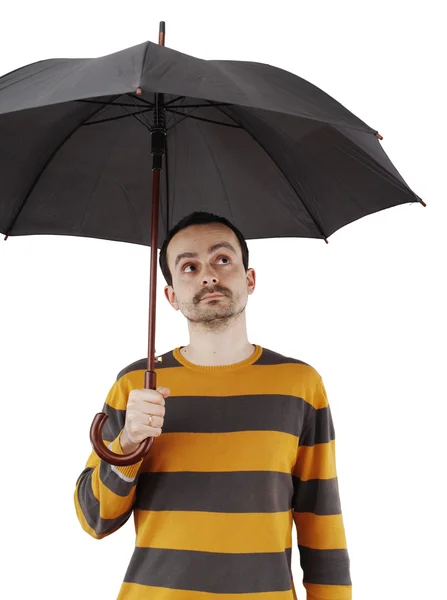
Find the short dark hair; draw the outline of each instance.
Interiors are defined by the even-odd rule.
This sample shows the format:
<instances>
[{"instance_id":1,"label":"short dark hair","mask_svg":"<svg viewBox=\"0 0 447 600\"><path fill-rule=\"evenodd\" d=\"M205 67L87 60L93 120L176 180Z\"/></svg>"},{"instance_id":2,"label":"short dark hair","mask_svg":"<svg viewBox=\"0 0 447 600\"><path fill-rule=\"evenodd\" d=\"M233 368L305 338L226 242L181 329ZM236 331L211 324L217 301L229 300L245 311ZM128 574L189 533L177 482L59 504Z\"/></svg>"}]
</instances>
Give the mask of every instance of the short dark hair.
<instances>
[{"instance_id":1,"label":"short dark hair","mask_svg":"<svg viewBox=\"0 0 447 600\"><path fill-rule=\"evenodd\" d=\"M241 248L243 264L246 272L248 270L249 252L245 239L241 232L229 221L225 217L221 217L212 213L200 211L196 211L185 217L174 227L170 230L160 250L159 264L164 277L168 285L172 286L172 277L167 260L167 249L170 241L179 231L193 225L213 223L222 223L233 231L237 237Z\"/></svg>"}]
</instances>

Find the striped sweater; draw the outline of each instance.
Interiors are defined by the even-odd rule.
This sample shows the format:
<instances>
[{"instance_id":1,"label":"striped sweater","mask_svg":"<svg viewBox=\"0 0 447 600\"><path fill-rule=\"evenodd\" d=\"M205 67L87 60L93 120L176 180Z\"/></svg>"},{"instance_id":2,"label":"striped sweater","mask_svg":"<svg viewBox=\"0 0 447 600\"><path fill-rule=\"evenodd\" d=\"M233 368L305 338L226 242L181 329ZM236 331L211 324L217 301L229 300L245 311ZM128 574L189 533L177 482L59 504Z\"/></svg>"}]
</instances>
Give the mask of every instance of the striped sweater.
<instances>
[{"instance_id":1,"label":"striped sweater","mask_svg":"<svg viewBox=\"0 0 447 600\"><path fill-rule=\"evenodd\" d=\"M318 372L308 364L255 345L255 352L247 360L231 365L206 367L195 365L185 359L178 348L163 355L157 365L157 385L170 388L162 434L155 438L147 456L135 465L117 467L107 464L92 452L76 484L74 498L77 515L83 530L99 540L120 528L134 512L136 544L117 600L215 600L216 594L225 599L292 600L297 598L291 568L293 522L296 527L301 567L308 600L352 600L350 566L340 502L335 457L335 433L324 385ZM124 426L127 398L132 389L143 389L147 359L141 359L121 371L108 394L103 409L110 416L103 431L104 442L115 452L123 453L118 439Z\"/></svg>"}]
</instances>

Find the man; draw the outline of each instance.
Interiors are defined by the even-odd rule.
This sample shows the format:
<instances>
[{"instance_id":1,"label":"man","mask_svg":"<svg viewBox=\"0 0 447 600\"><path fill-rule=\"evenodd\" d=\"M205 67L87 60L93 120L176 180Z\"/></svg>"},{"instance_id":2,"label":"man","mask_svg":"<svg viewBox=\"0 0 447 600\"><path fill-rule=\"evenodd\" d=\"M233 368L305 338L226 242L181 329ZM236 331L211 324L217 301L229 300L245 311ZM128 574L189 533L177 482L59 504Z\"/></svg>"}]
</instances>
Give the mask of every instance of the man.
<instances>
[{"instance_id":1,"label":"man","mask_svg":"<svg viewBox=\"0 0 447 600\"><path fill-rule=\"evenodd\" d=\"M351 600L352 594L349 560L340 503L335 460L334 429L325 389L320 375L311 365L250 343L247 338L245 307L255 288L255 271L248 267L248 249L242 234L226 219L207 213L194 213L181 221L169 234L160 252L160 266L167 283L164 294L173 308L181 311L188 321L190 344L163 354L157 368L157 390L143 390L146 357L123 369L109 392L103 410L110 415L103 433L112 451L128 453L149 436L156 438L147 456L135 465L112 467L92 453L76 485L75 505L82 528L97 539L116 531L135 512L136 546L117 600L198 600L217 593L222 599L244 594L277 600L297 599L291 569L291 529L295 521L307 600Z\"/></svg>"}]
</instances>

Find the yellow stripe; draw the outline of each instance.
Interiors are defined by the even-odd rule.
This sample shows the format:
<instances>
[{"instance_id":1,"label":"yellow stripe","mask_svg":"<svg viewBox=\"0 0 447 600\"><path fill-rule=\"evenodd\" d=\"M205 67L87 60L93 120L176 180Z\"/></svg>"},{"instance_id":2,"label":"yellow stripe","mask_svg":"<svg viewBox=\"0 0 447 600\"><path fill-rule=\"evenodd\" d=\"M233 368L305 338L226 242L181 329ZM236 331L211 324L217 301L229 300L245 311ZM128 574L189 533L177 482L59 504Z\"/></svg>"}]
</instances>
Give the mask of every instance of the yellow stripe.
<instances>
[{"instance_id":1,"label":"yellow stripe","mask_svg":"<svg viewBox=\"0 0 447 600\"><path fill-rule=\"evenodd\" d=\"M130 380L128 376L122 376L119 380L114 382L107 395L105 403L114 408L125 410L127 405L128 396L132 388L130 385ZM143 377L143 385L142 382L142 371L137 371L140 375L139 377L134 379L134 388L144 388L144 374Z\"/></svg>"},{"instance_id":2,"label":"yellow stripe","mask_svg":"<svg viewBox=\"0 0 447 600\"><path fill-rule=\"evenodd\" d=\"M277 513L225 513L182 511L151 511L135 510L135 525L138 532L136 546L170 549L226 553L279 552L292 546L292 532L293 518L291 510Z\"/></svg>"},{"instance_id":3,"label":"yellow stripe","mask_svg":"<svg viewBox=\"0 0 447 600\"><path fill-rule=\"evenodd\" d=\"M98 456L95 451L92 451L86 463L85 467L88 468L92 468L94 469L100 462L100 460ZM110 442L104 442L104 444L108 446L109 443L110 445Z\"/></svg>"},{"instance_id":4,"label":"yellow stripe","mask_svg":"<svg viewBox=\"0 0 447 600\"><path fill-rule=\"evenodd\" d=\"M320 550L333 549L346 549L347 547L342 514L332 515L316 515L312 513L308 513L295 512L293 517L296 525L297 531L298 544L314 549Z\"/></svg>"},{"instance_id":5,"label":"yellow stripe","mask_svg":"<svg viewBox=\"0 0 447 600\"><path fill-rule=\"evenodd\" d=\"M207 472L229 472L249 470L272 471L278 471L290 474L296 459L298 438L293 435L275 431L245 431L243 432L211 433L164 433L155 438L149 453L144 460L140 471L163 472L184 471Z\"/></svg>"},{"instance_id":6,"label":"yellow stripe","mask_svg":"<svg viewBox=\"0 0 447 600\"><path fill-rule=\"evenodd\" d=\"M104 519L115 519L127 512L131 508L136 491L135 485L130 495L125 497L116 494L103 484L99 477L99 468L92 473L92 487L96 498L99 490L100 497L100 517Z\"/></svg>"},{"instance_id":7,"label":"yellow stripe","mask_svg":"<svg viewBox=\"0 0 447 600\"><path fill-rule=\"evenodd\" d=\"M352 600L352 586L340 585L324 585L309 583L304 583L307 593L307 600Z\"/></svg>"},{"instance_id":8,"label":"yellow stripe","mask_svg":"<svg viewBox=\"0 0 447 600\"><path fill-rule=\"evenodd\" d=\"M139 470L142 463L142 459L136 463L126 466L117 466L116 469L126 477L131 479L135 478ZM122 429L116 438L111 445L111 451L117 454L122 455L124 454L120 442L120 437L123 430Z\"/></svg>"},{"instance_id":9,"label":"yellow stripe","mask_svg":"<svg viewBox=\"0 0 447 600\"><path fill-rule=\"evenodd\" d=\"M222 396L222 390L225 390L225 396L254 394L293 395L303 398L315 408L322 408L327 406L327 401L318 384L321 378L317 371L311 367L297 363L293 364L253 366L246 367L240 372L236 371L231 373L231 378L227 372L209 373L201 373L199 378L195 372L190 371L185 367L167 368L157 371L157 386L169 387L171 391L171 396ZM120 379L117 383L121 383L121 393L110 393L106 402L115 408L125 410L129 390L142 388L142 371L131 371ZM169 397L165 403L168 405Z\"/></svg>"},{"instance_id":10,"label":"yellow stripe","mask_svg":"<svg viewBox=\"0 0 447 600\"><path fill-rule=\"evenodd\" d=\"M327 443L317 444L313 446L303 446L299 447L297 461L292 473L296 476L299 477L301 481L305 481L313 479L330 479L337 476L335 450L335 439Z\"/></svg>"},{"instance_id":11,"label":"yellow stripe","mask_svg":"<svg viewBox=\"0 0 447 600\"><path fill-rule=\"evenodd\" d=\"M170 588L141 585L133 583L123 583L117 600L140 600L143 598L149 598L153 600L214 600L222 598L224 596L226 600L292 600L297 597L290 591L280 591L255 593L219 594L189 590L170 589ZM340 600L345 600L345 597L340 596ZM333 596L330 600L333 600Z\"/></svg>"},{"instance_id":12,"label":"yellow stripe","mask_svg":"<svg viewBox=\"0 0 447 600\"><path fill-rule=\"evenodd\" d=\"M141 461L130 466L120 467L116 468L125 476L131 478L135 477L137 475ZM124 453L120 444L120 438L122 430L114 441L109 441L103 440L104 445L108 448L112 442L111 451L123 455ZM87 461L86 466L90 468L95 468L100 462L99 458L95 451L92 451Z\"/></svg>"}]
</instances>

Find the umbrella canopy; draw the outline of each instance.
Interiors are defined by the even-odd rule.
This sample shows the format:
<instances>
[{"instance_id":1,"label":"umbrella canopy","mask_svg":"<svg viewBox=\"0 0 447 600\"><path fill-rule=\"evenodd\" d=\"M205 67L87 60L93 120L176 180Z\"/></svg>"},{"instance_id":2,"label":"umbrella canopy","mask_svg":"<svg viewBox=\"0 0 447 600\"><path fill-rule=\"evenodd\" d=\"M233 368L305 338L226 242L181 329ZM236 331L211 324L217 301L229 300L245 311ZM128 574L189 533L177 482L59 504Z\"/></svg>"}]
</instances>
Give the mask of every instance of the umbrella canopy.
<instances>
[{"instance_id":1,"label":"umbrella canopy","mask_svg":"<svg viewBox=\"0 0 447 600\"><path fill-rule=\"evenodd\" d=\"M223 215L237 226L247 239L278 237L307 237L324 239L345 225L364 216L400 204L422 200L412 192L380 146L381 136L319 88L288 72L263 64L233 61L201 60L164 47L164 23L160 26L159 45L149 42L97 59L55 59L34 63L0 77L0 230L7 238L12 235L52 234L99 238L151 246L148 360L144 388L156 389L156 375L154 367L157 249L163 244L171 227L189 213L200 210ZM99 412L93 421L90 438L98 456L115 465L133 464L148 452L154 438L148 438L130 455L115 455L102 442L102 431L107 415Z\"/></svg>"},{"instance_id":2,"label":"umbrella canopy","mask_svg":"<svg viewBox=\"0 0 447 600\"><path fill-rule=\"evenodd\" d=\"M161 178L158 247L162 245L169 229L193 210L204 210L226 216L250 239L277 237L328 238L334 231L366 215L406 202L422 201L409 188L381 147L376 131L314 85L284 70L263 64L233 61L201 60L151 42L147 42L101 58L45 60L23 67L0 78L0 232L9 235L54 234L90 237L150 245L151 189L150 135L157 92L164 94L166 146L163 174Z\"/></svg>"}]
</instances>

